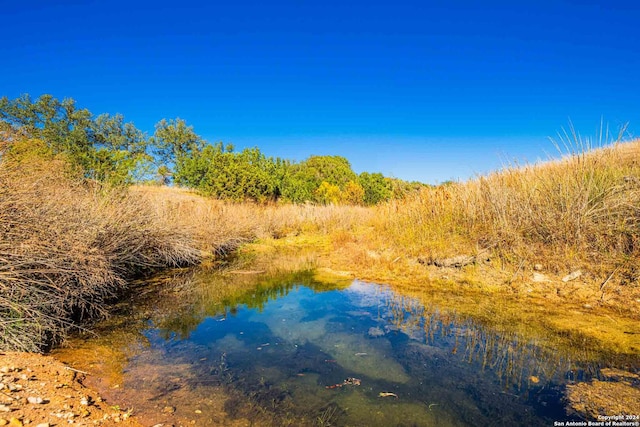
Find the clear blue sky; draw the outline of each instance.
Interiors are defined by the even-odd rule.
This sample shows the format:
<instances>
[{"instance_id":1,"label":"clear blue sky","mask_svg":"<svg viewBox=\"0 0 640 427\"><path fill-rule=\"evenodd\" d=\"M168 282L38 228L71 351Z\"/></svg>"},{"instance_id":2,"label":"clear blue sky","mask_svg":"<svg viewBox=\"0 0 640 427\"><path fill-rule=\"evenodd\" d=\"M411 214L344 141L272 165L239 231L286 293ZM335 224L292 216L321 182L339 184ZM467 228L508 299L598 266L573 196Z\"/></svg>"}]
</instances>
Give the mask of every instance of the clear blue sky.
<instances>
[{"instance_id":1,"label":"clear blue sky","mask_svg":"<svg viewBox=\"0 0 640 427\"><path fill-rule=\"evenodd\" d=\"M536 161L554 150L547 140L571 120L581 133L593 136L602 118L614 128L629 121L632 134L640 118L640 2L624 1L385 1L201 1L34 1L3 1L0 52L0 95L14 98L26 92L35 97L48 92L59 98L71 97L94 113L120 113L150 134L160 118L182 117L208 140L230 142L239 148L257 146L266 154L300 160L312 154L333 154L347 156L356 171L377 171L400 178L434 183L450 179L462 179L491 170L510 159Z\"/></svg>"}]
</instances>

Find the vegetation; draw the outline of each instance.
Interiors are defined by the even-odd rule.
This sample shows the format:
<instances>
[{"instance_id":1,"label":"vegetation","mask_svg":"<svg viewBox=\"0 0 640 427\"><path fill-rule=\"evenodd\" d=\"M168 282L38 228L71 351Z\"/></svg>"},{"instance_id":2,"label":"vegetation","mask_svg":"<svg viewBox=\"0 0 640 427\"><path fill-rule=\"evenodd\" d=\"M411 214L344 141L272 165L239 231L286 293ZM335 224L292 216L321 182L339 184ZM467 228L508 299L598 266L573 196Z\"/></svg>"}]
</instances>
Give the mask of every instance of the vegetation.
<instances>
[{"instance_id":1,"label":"vegetation","mask_svg":"<svg viewBox=\"0 0 640 427\"><path fill-rule=\"evenodd\" d=\"M594 150L588 142L579 140L568 146L572 151L562 159L535 165L508 168L468 182L424 190L403 200L391 202L379 208L384 220L381 225L386 237L410 253L431 259L465 253L489 250L509 263L518 265L523 261L530 270L536 264L541 264L545 270L560 273L581 267L603 281L613 272L624 284L636 286L639 248L640 167L636 161L640 148L638 142L627 144L618 143Z\"/></svg>"},{"instance_id":2,"label":"vegetation","mask_svg":"<svg viewBox=\"0 0 640 427\"><path fill-rule=\"evenodd\" d=\"M73 164L55 157L40 140L11 138L4 137L0 157L0 348L36 351L56 342L79 321L105 314L108 302L127 290L128 280L136 275L163 267L173 267L196 262L200 256L189 236L158 221L147 208L125 192L112 190L80 178Z\"/></svg>"},{"instance_id":3,"label":"vegetation","mask_svg":"<svg viewBox=\"0 0 640 427\"><path fill-rule=\"evenodd\" d=\"M409 189L421 186L387 178L379 174L364 173L357 177L346 158L335 156L313 156L299 163L283 159L268 157L257 148L249 148L236 153L232 145L208 144L182 119L161 120L156 124L153 136L148 136L118 114L114 115L104 114L95 116L86 109L79 109L73 99L58 100L49 95L44 95L34 101L27 94L14 100L4 97L0 99L0 123L30 138L40 140L48 155L62 156L88 178L113 185L129 184L150 179L154 173L157 183L168 184L173 179L176 184L194 189L205 195L227 200L264 202L282 200L297 203L312 202L322 204L363 204L370 205L401 196Z\"/></svg>"},{"instance_id":4,"label":"vegetation","mask_svg":"<svg viewBox=\"0 0 640 427\"><path fill-rule=\"evenodd\" d=\"M617 320L593 330L578 318L569 323L547 319L547 326L560 330L579 328L600 338L604 331L628 349L638 347L633 341L636 335L624 333L640 315L639 261L640 142L605 144L599 148L578 137L558 143L568 148L563 159L535 165L514 166L468 182L431 187L390 179L376 173L355 174L347 160L338 156L313 156L299 163L267 157L256 148L236 152L231 146L206 143L181 119L159 121L153 136L147 136L117 114L96 116L77 108L72 100L58 101L48 95L33 101L26 95L16 100L0 99L0 348L36 351L62 338L67 330L106 312L109 301L127 292L130 279L160 268L198 263L205 255L215 260L236 251L245 243L258 241L250 249L274 264L281 259L305 256L311 264L401 286L445 289L448 296L460 289L475 289L489 294L538 296L556 304L587 304L616 312ZM433 265L436 260L461 255L472 256L482 254L482 262L464 268L444 270ZM160 182L173 182L197 191L174 186L128 185L150 177L154 170ZM583 276L567 284L558 279L579 269Z\"/></svg>"}]
</instances>

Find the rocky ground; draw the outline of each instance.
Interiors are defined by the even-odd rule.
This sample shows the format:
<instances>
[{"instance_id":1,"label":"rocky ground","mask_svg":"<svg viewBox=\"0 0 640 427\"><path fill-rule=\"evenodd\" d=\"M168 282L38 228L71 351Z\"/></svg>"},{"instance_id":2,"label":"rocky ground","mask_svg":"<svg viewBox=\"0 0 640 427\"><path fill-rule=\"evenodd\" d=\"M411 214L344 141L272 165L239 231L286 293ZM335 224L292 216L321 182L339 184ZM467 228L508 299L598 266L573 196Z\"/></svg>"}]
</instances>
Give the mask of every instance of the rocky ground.
<instances>
[{"instance_id":1,"label":"rocky ground","mask_svg":"<svg viewBox=\"0 0 640 427\"><path fill-rule=\"evenodd\" d=\"M113 403L104 400L94 391L83 385L84 373L70 368L53 358L36 354L14 353L0 353L0 426L9 426L16 427L23 426L46 427L67 425L90 426L141 426L127 410L119 407Z\"/></svg>"}]
</instances>

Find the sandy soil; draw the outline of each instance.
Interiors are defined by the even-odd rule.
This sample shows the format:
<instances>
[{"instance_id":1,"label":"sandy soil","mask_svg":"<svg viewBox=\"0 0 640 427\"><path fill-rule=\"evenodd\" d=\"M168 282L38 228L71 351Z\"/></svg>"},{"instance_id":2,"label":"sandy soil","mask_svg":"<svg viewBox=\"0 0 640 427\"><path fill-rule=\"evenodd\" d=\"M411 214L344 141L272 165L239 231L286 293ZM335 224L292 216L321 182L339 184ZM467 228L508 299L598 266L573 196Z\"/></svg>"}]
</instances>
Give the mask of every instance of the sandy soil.
<instances>
[{"instance_id":1,"label":"sandy soil","mask_svg":"<svg viewBox=\"0 0 640 427\"><path fill-rule=\"evenodd\" d=\"M70 425L87 426L140 426L140 423L112 402L105 401L94 391L83 385L84 374L66 366L52 357L35 354L15 353L0 353L0 425L17 426L27 425L37 427Z\"/></svg>"}]
</instances>

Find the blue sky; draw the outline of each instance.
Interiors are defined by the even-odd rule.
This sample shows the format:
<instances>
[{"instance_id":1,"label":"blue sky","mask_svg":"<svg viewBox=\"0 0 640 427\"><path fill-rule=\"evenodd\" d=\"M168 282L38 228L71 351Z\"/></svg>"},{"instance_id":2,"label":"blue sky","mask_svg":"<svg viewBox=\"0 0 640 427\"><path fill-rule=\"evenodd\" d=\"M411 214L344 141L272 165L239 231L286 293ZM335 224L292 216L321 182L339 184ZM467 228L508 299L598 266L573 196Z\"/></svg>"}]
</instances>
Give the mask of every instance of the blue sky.
<instances>
[{"instance_id":1,"label":"blue sky","mask_svg":"<svg viewBox=\"0 0 640 427\"><path fill-rule=\"evenodd\" d=\"M71 97L94 113L120 113L148 133L161 118L183 117L207 140L230 142L238 148L258 146L268 155L300 160L312 154L331 154L347 156L356 171L379 171L391 176L434 183L452 179L463 179L492 170L512 159L534 161L556 152L547 139L571 121L582 134L594 136L602 118L614 129L627 122L632 135L640 119L640 3L625 1L372 1L191 1L38 1L3 1L0 53L0 96L16 97L26 92L35 97L47 92L59 98Z\"/></svg>"}]
</instances>

